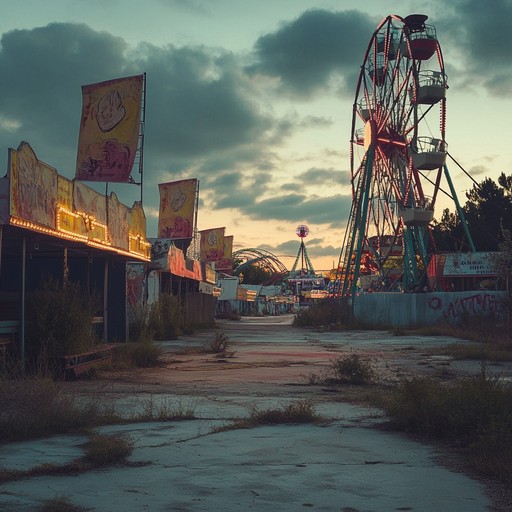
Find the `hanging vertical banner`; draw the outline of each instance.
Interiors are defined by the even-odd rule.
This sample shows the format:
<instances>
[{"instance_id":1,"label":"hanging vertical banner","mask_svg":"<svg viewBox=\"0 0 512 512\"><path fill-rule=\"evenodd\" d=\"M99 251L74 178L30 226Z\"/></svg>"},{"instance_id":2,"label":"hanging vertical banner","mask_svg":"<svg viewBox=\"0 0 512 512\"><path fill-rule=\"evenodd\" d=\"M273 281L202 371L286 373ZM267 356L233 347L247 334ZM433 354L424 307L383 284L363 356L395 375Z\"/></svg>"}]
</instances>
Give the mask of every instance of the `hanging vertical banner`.
<instances>
[{"instance_id":1,"label":"hanging vertical banner","mask_svg":"<svg viewBox=\"0 0 512 512\"><path fill-rule=\"evenodd\" d=\"M214 228L200 231L200 260L203 262L216 262L222 259L224 254L224 239L225 227L220 228Z\"/></svg>"},{"instance_id":2,"label":"hanging vertical banner","mask_svg":"<svg viewBox=\"0 0 512 512\"><path fill-rule=\"evenodd\" d=\"M132 169L138 144L140 126L143 84L143 75L116 79L94 84L82 86L82 110L78 146L76 179L87 181L114 182L130 182Z\"/></svg>"},{"instance_id":3,"label":"hanging vertical banner","mask_svg":"<svg viewBox=\"0 0 512 512\"><path fill-rule=\"evenodd\" d=\"M229 272L233 270L233 261L232 257L233 243L233 235L229 236L224 236L224 249L223 256L220 260L215 262L215 270L221 270L225 272Z\"/></svg>"},{"instance_id":4,"label":"hanging vertical banner","mask_svg":"<svg viewBox=\"0 0 512 512\"><path fill-rule=\"evenodd\" d=\"M198 183L198 179L189 179L166 183L159 184L160 202L158 229L159 238L182 239L192 238L193 235Z\"/></svg>"}]
</instances>

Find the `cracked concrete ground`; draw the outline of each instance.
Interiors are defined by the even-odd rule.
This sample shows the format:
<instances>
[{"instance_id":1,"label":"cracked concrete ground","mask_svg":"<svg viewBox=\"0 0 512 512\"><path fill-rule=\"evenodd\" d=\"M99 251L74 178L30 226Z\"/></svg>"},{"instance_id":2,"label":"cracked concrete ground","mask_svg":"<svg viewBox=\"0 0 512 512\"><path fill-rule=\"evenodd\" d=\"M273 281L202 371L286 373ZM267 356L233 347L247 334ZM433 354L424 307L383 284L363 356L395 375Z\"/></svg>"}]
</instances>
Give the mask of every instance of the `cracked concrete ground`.
<instances>
[{"instance_id":1,"label":"cracked concrete ground","mask_svg":"<svg viewBox=\"0 0 512 512\"><path fill-rule=\"evenodd\" d=\"M135 442L128 464L75 475L39 476L0 485L0 511L36 511L44 500L67 495L74 504L96 511L179 511L304 510L358 512L369 511L480 512L494 509L483 483L439 464L439 450L410 440L403 435L374 427L385 419L380 410L344 402L344 392L313 384L337 356L357 351L372 359L382 380L391 381L409 374L427 374L449 378L479 372L478 363L458 363L438 353L437 349L455 341L447 337L395 336L383 331L318 332L291 327L292 316L245 318L238 322L220 321L217 329L162 343L165 352L163 368L105 374L100 380L69 382L70 393L99 393L121 412L136 414L149 404L192 409L197 420L142 423L104 427L99 432L125 434ZM7 469L26 469L43 464L64 464L79 456L86 437L73 435L0 446L0 466ZM234 419L247 417L252 409L279 406L300 399L312 400L324 421L314 424L260 426L250 429L218 431ZM199 350L207 346L219 331L229 337L228 353L221 357ZM510 367L502 366L493 369L510 377Z\"/></svg>"}]
</instances>

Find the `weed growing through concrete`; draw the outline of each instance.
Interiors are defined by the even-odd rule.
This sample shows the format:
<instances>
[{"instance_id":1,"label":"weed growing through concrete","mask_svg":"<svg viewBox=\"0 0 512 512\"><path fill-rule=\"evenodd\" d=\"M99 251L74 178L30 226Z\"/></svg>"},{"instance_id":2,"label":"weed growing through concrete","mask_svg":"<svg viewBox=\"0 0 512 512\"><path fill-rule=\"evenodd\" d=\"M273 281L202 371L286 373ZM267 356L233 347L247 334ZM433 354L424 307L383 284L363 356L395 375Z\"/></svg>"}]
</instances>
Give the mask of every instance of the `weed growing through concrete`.
<instances>
[{"instance_id":1,"label":"weed growing through concrete","mask_svg":"<svg viewBox=\"0 0 512 512\"><path fill-rule=\"evenodd\" d=\"M134 416L134 420L143 421L172 421L191 420L196 419L195 413L195 409L192 404L184 405L181 400L176 400L172 401L168 398L165 398L157 402L153 396L150 400L145 400L142 404L143 412Z\"/></svg>"},{"instance_id":2,"label":"weed growing through concrete","mask_svg":"<svg viewBox=\"0 0 512 512\"><path fill-rule=\"evenodd\" d=\"M306 399L294 401L280 408L271 408L263 410L255 408L251 411L249 421L254 425L285 424L289 424L310 423L318 421L320 417L316 411L314 404L311 400Z\"/></svg>"},{"instance_id":3,"label":"weed growing through concrete","mask_svg":"<svg viewBox=\"0 0 512 512\"><path fill-rule=\"evenodd\" d=\"M227 337L223 332L217 332L214 339L210 341L210 348L211 352L218 354L226 353L229 343L228 335Z\"/></svg>"},{"instance_id":4,"label":"weed growing through concrete","mask_svg":"<svg viewBox=\"0 0 512 512\"><path fill-rule=\"evenodd\" d=\"M10 482L27 478L52 475L53 476L61 475L68 476L73 474L77 475L100 467L110 466L123 463L127 463L126 459L133 452L133 441L129 438L119 436L99 434L93 434L83 446L85 452L84 456L64 464L44 464L25 470L0 470L0 483Z\"/></svg>"},{"instance_id":5,"label":"weed growing through concrete","mask_svg":"<svg viewBox=\"0 0 512 512\"><path fill-rule=\"evenodd\" d=\"M293 424L315 423L321 421L322 417L316 412L314 404L310 399L298 400L282 406L265 409L259 409L255 407L251 410L248 418L244 418L238 419L227 425L213 429L213 432L221 432L231 430L252 428L264 425Z\"/></svg>"},{"instance_id":6,"label":"weed growing through concrete","mask_svg":"<svg viewBox=\"0 0 512 512\"><path fill-rule=\"evenodd\" d=\"M330 371L333 381L357 385L362 385L374 382L376 375L372 362L356 353L353 353L347 356L341 356L332 361Z\"/></svg>"},{"instance_id":7,"label":"weed growing through concrete","mask_svg":"<svg viewBox=\"0 0 512 512\"><path fill-rule=\"evenodd\" d=\"M85 460L97 467L113 465L125 461L128 456L133 452L133 441L128 438L117 436L94 434L85 445Z\"/></svg>"}]
</instances>

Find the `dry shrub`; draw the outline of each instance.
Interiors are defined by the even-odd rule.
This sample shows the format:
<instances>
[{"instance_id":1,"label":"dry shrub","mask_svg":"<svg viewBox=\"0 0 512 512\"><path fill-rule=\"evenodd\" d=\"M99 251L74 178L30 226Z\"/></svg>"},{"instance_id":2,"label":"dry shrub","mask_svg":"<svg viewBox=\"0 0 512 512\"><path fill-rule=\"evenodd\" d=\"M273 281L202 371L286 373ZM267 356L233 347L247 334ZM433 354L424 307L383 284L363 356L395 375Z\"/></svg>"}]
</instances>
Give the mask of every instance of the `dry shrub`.
<instances>
[{"instance_id":1,"label":"dry shrub","mask_svg":"<svg viewBox=\"0 0 512 512\"><path fill-rule=\"evenodd\" d=\"M69 396L64 393L60 383L56 383L48 378L27 378L29 379L0 380L0 441L11 441L41 437L47 435L72 431L91 426L100 421L101 416L99 404L96 397L87 400Z\"/></svg>"}]
</instances>

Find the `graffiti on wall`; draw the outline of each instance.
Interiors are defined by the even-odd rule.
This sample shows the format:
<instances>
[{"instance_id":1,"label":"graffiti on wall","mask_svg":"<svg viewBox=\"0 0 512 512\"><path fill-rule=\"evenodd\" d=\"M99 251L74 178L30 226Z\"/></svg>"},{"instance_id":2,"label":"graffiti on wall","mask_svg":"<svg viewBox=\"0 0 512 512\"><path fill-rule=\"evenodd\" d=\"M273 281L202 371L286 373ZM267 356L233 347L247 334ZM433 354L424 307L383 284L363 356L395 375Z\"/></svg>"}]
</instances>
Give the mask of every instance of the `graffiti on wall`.
<instances>
[{"instance_id":1,"label":"graffiti on wall","mask_svg":"<svg viewBox=\"0 0 512 512\"><path fill-rule=\"evenodd\" d=\"M443 315L446 319L457 319L464 315L501 315L504 311L504 306L502 300L498 297L494 295L486 293L475 293L475 294L454 299L451 296L449 300L443 300L442 296L435 295L428 300L428 305L431 310L442 311Z\"/></svg>"}]
</instances>

